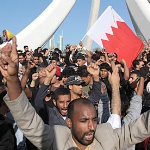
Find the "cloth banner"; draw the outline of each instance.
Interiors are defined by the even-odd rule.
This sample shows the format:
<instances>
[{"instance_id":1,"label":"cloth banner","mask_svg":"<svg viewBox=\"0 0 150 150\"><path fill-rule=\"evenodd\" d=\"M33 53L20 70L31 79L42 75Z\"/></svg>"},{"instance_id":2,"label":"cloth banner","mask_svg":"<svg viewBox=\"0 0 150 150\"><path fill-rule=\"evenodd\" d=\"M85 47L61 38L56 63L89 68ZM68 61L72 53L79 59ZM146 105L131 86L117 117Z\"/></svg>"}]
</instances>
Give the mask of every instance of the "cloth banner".
<instances>
[{"instance_id":1,"label":"cloth banner","mask_svg":"<svg viewBox=\"0 0 150 150\"><path fill-rule=\"evenodd\" d=\"M110 54L110 52L114 52L117 53L118 57L118 61L121 61L119 60L124 59L126 62L128 67L130 68L132 64L132 62L142 50L144 48L144 44L143 43L133 32L128 26L125 22L115 11L111 6L109 6L89 30L86 34L87 35L91 38L99 45L103 48L105 48Z\"/></svg>"}]
</instances>

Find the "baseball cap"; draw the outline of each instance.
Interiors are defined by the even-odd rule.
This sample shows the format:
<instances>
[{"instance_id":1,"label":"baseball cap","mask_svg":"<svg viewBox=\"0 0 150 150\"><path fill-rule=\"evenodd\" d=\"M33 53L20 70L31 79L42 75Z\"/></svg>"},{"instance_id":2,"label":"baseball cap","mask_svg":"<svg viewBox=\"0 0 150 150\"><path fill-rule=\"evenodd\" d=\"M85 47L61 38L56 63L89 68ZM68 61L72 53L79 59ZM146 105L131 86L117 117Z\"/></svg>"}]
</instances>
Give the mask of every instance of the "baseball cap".
<instances>
[{"instance_id":1,"label":"baseball cap","mask_svg":"<svg viewBox=\"0 0 150 150\"><path fill-rule=\"evenodd\" d=\"M80 76L76 75L75 75L68 77L68 78L66 82L66 85L80 85L85 83L84 80L82 80Z\"/></svg>"}]
</instances>

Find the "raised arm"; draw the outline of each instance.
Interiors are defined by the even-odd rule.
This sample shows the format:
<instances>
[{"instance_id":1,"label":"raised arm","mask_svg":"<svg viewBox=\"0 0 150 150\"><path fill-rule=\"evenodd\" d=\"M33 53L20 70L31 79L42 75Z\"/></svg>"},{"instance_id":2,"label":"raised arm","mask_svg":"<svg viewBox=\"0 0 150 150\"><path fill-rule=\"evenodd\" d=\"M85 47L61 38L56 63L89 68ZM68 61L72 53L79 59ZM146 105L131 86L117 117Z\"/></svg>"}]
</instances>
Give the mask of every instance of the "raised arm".
<instances>
[{"instance_id":1,"label":"raised arm","mask_svg":"<svg viewBox=\"0 0 150 150\"><path fill-rule=\"evenodd\" d=\"M29 73L30 75L31 70L35 65L32 61L28 61L27 69L26 70L24 74L23 75L22 80L21 78L21 83L22 91L23 89L25 93L30 100L32 96L32 90L31 92L30 88L26 87L27 82L29 78Z\"/></svg>"},{"instance_id":2,"label":"raised arm","mask_svg":"<svg viewBox=\"0 0 150 150\"><path fill-rule=\"evenodd\" d=\"M48 56L49 52L53 49L54 49L54 47L50 47L45 53L44 56Z\"/></svg>"},{"instance_id":3,"label":"raised arm","mask_svg":"<svg viewBox=\"0 0 150 150\"><path fill-rule=\"evenodd\" d=\"M119 88L120 84L119 70L118 67L114 67L113 73L111 73L113 74L109 73L109 81L111 85L112 89L112 94L111 109L111 114L107 122L111 124L114 129L116 128L120 128L121 126L121 101Z\"/></svg>"},{"instance_id":4,"label":"raised arm","mask_svg":"<svg viewBox=\"0 0 150 150\"><path fill-rule=\"evenodd\" d=\"M2 52L1 58L0 61L0 70L2 74L6 79L7 81L8 91L10 98L11 102L12 101L18 98L20 95L22 91L21 85L19 80L18 77L18 56L16 46L16 38L13 38L12 45L9 43L5 46L3 47Z\"/></svg>"},{"instance_id":5,"label":"raised arm","mask_svg":"<svg viewBox=\"0 0 150 150\"><path fill-rule=\"evenodd\" d=\"M110 150L108 149L122 150L126 149L134 145L135 144L139 143L143 141L148 137L150 136L150 114L149 116L150 111L149 111L140 116L137 120L135 120L132 122L124 124L121 128L115 129L116 130L112 129L112 128L110 124L106 124L98 125L97 128L95 135L96 139L101 142L103 149ZM106 141L110 141L109 144L106 144ZM103 135L105 136L102 136Z\"/></svg>"},{"instance_id":6,"label":"raised arm","mask_svg":"<svg viewBox=\"0 0 150 150\"><path fill-rule=\"evenodd\" d=\"M11 44L7 44L2 50L2 56L0 60L0 70L7 81L8 93L4 99L10 110L18 126L24 134L34 145L40 149L50 149L54 137L50 136L53 134L53 129L48 126L44 125L43 121L42 120L37 114L35 110L31 105L28 100L26 96L22 91L20 82L18 78L18 57L16 47L16 38L13 38L13 43L12 47Z\"/></svg>"},{"instance_id":7,"label":"raised arm","mask_svg":"<svg viewBox=\"0 0 150 150\"><path fill-rule=\"evenodd\" d=\"M46 77L43 84L40 86L42 87L40 87L35 99L35 107L37 107L39 109L44 108L44 101L47 94L48 88L49 90L50 83L52 79L56 72L56 67L53 65L51 64L47 67L46 68L45 72L46 70Z\"/></svg>"},{"instance_id":8,"label":"raised arm","mask_svg":"<svg viewBox=\"0 0 150 150\"><path fill-rule=\"evenodd\" d=\"M82 42L82 41L79 42L80 48L81 46L83 50L84 50L88 57L87 62L88 60L88 63L92 62L92 59L91 52L85 48Z\"/></svg>"},{"instance_id":9,"label":"raised arm","mask_svg":"<svg viewBox=\"0 0 150 150\"><path fill-rule=\"evenodd\" d=\"M106 61L109 65L110 63L108 56L107 50L104 48L103 47L102 52L105 56Z\"/></svg>"},{"instance_id":10,"label":"raised arm","mask_svg":"<svg viewBox=\"0 0 150 150\"><path fill-rule=\"evenodd\" d=\"M124 67L124 79L127 80L129 79L129 70L126 64L126 62L123 58L120 62Z\"/></svg>"},{"instance_id":11,"label":"raised arm","mask_svg":"<svg viewBox=\"0 0 150 150\"><path fill-rule=\"evenodd\" d=\"M120 80L118 67L115 67L112 74L110 72L109 75L109 81L111 85L112 89L112 96L111 109L111 113L113 114L117 114L121 116L121 101L119 88L120 84Z\"/></svg>"},{"instance_id":12,"label":"raised arm","mask_svg":"<svg viewBox=\"0 0 150 150\"><path fill-rule=\"evenodd\" d=\"M134 96L131 98L129 110L127 114L123 119L123 123L126 123L136 119L140 116L142 108L142 98L144 86L144 78L145 78L147 74L148 73L143 71L144 68L141 70L142 72L139 82L136 93L136 96Z\"/></svg>"},{"instance_id":13,"label":"raised arm","mask_svg":"<svg viewBox=\"0 0 150 150\"><path fill-rule=\"evenodd\" d=\"M101 141L101 144L104 149L111 149L122 150L128 148L137 143L141 142L145 139L150 136L150 114L149 116L150 111L148 111L140 116L139 118L129 123L124 124L121 128L113 130L112 128L109 124L105 124L97 127L96 133L95 136L98 141ZM119 87L117 86L112 86L112 91L113 89L114 95L113 94L112 98L120 99L120 93L118 92ZM105 140L113 141L108 144L110 145L105 144ZM102 139L105 137L99 135L105 135L106 139Z\"/></svg>"},{"instance_id":14,"label":"raised arm","mask_svg":"<svg viewBox=\"0 0 150 150\"><path fill-rule=\"evenodd\" d=\"M29 77L29 75L31 71L31 69L36 65L31 61L32 60L28 61L27 68L21 80L21 84L23 91L25 89L27 81Z\"/></svg>"},{"instance_id":15,"label":"raised arm","mask_svg":"<svg viewBox=\"0 0 150 150\"><path fill-rule=\"evenodd\" d=\"M38 73L33 73L32 76L32 80L30 84L30 87L33 88L35 87L35 82L38 78Z\"/></svg>"},{"instance_id":16,"label":"raised arm","mask_svg":"<svg viewBox=\"0 0 150 150\"><path fill-rule=\"evenodd\" d=\"M102 90L101 86L101 82L99 76L99 66L98 66L93 63L92 63L87 67L87 71L92 75L93 79L93 84L91 93L88 99L94 104L98 102L99 102L99 101L101 97L101 92L102 94L101 90Z\"/></svg>"}]
</instances>

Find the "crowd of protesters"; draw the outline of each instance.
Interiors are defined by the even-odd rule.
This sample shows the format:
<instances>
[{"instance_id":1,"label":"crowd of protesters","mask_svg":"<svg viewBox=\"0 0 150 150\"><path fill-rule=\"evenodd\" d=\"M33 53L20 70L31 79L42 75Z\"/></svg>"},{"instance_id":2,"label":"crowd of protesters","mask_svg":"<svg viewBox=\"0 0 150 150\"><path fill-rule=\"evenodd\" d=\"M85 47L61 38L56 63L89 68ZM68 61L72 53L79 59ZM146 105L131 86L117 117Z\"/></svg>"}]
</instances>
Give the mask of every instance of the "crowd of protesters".
<instances>
[{"instance_id":1,"label":"crowd of protesters","mask_svg":"<svg viewBox=\"0 0 150 150\"><path fill-rule=\"evenodd\" d=\"M96 120L97 124L110 123L113 129L115 130L128 123L135 121L142 114L150 109L150 40L148 40L149 46L142 51L132 63L132 67L128 68L124 59L118 61L116 53L108 53L106 49L102 49L101 51L90 51L85 48L82 42L79 42L79 46L75 45L67 46L63 52L57 48L51 47L48 49L39 47L33 51L26 45L23 50L17 50L19 63L18 68L18 76L21 83L21 87L31 104L42 119L44 123L52 127L56 125L68 126L67 119L68 107L69 103L76 99L85 98L91 102L95 108L98 117ZM18 127L6 104L3 100L7 92L7 79L2 72L0 76L0 150L6 149L9 150L37 150L38 145L32 144L29 139L24 136L26 136ZM133 144L127 149L134 150L150 150L150 139L146 137L144 141L133 146ZM117 85L120 98L116 96L118 95L114 92ZM79 106L79 110L83 108Z\"/></svg>"}]
</instances>

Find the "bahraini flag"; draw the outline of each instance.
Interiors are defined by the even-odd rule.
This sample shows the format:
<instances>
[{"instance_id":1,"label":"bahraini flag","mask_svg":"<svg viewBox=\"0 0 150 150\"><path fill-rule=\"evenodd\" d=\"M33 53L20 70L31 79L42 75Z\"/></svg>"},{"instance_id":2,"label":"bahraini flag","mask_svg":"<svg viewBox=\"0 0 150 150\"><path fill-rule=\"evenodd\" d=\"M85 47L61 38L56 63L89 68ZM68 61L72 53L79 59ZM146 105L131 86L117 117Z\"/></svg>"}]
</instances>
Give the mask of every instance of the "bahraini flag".
<instances>
[{"instance_id":1,"label":"bahraini flag","mask_svg":"<svg viewBox=\"0 0 150 150\"><path fill-rule=\"evenodd\" d=\"M125 59L126 62L128 67L131 67L132 62L142 50L144 48L144 44L143 43L132 31L125 22L115 11L111 6L109 6L89 30L86 34L87 35L92 38L95 42L103 48L107 48L106 49L110 54L110 52L114 52L117 53L118 57L118 60Z\"/></svg>"}]
</instances>

